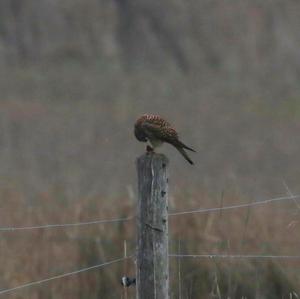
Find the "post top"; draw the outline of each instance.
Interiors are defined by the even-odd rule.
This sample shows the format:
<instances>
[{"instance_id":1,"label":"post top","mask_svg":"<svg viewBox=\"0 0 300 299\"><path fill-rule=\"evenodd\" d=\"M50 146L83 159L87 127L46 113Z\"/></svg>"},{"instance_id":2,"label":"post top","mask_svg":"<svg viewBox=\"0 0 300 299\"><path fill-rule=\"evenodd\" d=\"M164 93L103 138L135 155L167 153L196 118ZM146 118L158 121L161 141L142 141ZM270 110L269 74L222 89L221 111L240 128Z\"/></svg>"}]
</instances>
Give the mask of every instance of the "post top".
<instances>
[{"instance_id":1,"label":"post top","mask_svg":"<svg viewBox=\"0 0 300 299\"><path fill-rule=\"evenodd\" d=\"M166 166L169 162L169 161L167 157L163 154L157 153L145 153L136 159L138 163L143 162L151 161L156 162L160 162L165 164Z\"/></svg>"}]
</instances>

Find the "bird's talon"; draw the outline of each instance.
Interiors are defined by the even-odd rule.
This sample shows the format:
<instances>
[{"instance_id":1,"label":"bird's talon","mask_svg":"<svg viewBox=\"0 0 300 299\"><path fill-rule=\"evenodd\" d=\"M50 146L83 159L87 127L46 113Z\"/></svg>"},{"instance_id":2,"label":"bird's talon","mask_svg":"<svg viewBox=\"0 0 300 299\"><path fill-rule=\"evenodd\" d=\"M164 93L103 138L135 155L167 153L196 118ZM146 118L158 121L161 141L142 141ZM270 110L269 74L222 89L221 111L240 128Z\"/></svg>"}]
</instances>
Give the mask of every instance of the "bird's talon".
<instances>
[{"instance_id":1,"label":"bird's talon","mask_svg":"<svg viewBox=\"0 0 300 299\"><path fill-rule=\"evenodd\" d=\"M147 145L146 149L147 153L153 153L154 151L154 150L151 146Z\"/></svg>"}]
</instances>

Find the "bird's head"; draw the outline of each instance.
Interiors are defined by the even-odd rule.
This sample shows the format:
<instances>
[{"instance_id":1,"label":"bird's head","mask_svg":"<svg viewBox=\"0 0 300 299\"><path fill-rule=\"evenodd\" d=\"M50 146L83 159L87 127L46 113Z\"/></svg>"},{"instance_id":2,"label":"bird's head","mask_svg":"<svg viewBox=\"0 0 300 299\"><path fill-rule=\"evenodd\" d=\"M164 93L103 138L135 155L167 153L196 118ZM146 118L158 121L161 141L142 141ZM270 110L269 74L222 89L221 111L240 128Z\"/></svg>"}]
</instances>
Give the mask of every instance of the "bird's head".
<instances>
[{"instance_id":1,"label":"bird's head","mask_svg":"<svg viewBox=\"0 0 300 299\"><path fill-rule=\"evenodd\" d=\"M142 126L136 125L134 131L135 137L136 137L138 141L143 142L147 142L147 140L148 140L146 135L142 128L140 127Z\"/></svg>"}]
</instances>

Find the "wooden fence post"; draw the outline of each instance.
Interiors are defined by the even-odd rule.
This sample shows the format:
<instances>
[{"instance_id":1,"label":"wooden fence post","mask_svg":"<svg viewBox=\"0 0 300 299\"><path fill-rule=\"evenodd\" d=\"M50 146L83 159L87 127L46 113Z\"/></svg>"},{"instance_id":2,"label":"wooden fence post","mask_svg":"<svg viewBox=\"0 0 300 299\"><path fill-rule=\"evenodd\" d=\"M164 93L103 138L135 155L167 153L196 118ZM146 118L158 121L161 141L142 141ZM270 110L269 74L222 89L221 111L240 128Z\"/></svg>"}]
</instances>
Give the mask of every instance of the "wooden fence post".
<instances>
[{"instance_id":1,"label":"wooden fence post","mask_svg":"<svg viewBox=\"0 0 300 299\"><path fill-rule=\"evenodd\" d=\"M169 273L168 250L168 176L167 172L168 162L167 158L160 154L150 153L143 155L137 159L138 185L138 200L137 223L137 299L165 299L169 298Z\"/></svg>"}]
</instances>

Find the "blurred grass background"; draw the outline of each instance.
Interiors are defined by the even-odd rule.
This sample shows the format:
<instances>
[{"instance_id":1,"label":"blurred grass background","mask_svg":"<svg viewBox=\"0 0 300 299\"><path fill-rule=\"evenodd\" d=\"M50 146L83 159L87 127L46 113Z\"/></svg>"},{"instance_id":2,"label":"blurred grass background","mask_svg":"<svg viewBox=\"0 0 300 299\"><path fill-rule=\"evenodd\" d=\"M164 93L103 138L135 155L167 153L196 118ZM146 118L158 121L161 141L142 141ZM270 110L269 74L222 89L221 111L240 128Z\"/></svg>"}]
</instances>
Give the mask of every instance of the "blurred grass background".
<instances>
[{"instance_id":1,"label":"blurred grass background","mask_svg":"<svg viewBox=\"0 0 300 299\"><path fill-rule=\"evenodd\" d=\"M299 148L300 108L300 32L300 4L293 0L256 1L213 0L193 1L167 0L161 3L129 0L26 0L2 0L0 5L0 174L1 226L71 222L125 216L135 211L135 159L145 148L135 140L132 133L133 122L141 113L159 113L175 125L185 143L197 149L197 154L192 156L197 165L191 168L174 149L166 146L161 149L170 158L171 190L170 206L172 210L218 206L223 191L225 204L258 200L286 194L284 180L295 194L300 192ZM2 289L122 256L124 239L131 240L130 247L134 251L134 222L73 229L29 232L2 233L0 258L3 271L0 280ZM268 253L294 255L299 251L299 218L295 204L291 202L246 210L237 210L221 214L182 216L170 221L170 249L176 252L179 239L183 251L191 253ZM215 261L182 260L182 295L178 290L178 260L171 260L171 298L294 298L299 295L299 262ZM12 294L11 298L122 298L118 280L123 274L123 265L115 265L105 269L97 270Z\"/></svg>"}]
</instances>

